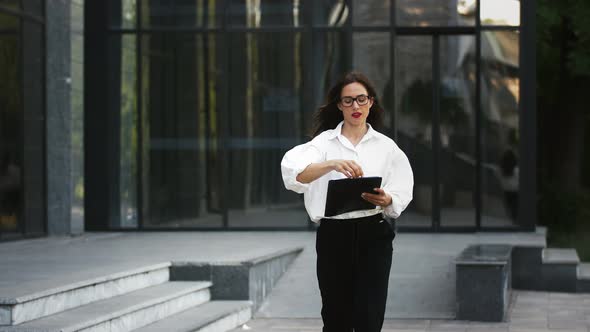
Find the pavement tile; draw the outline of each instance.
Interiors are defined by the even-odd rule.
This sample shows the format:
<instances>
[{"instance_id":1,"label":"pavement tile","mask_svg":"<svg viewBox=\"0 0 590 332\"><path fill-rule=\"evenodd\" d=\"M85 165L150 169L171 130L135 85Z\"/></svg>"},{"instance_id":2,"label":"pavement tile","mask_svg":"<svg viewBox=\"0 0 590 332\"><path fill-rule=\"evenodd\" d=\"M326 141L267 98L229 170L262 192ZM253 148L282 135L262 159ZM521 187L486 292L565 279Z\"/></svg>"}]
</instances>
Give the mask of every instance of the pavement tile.
<instances>
[{"instance_id":1,"label":"pavement tile","mask_svg":"<svg viewBox=\"0 0 590 332\"><path fill-rule=\"evenodd\" d=\"M569 293L553 292L549 292L549 298L552 300L561 300L559 299L566 300L575 300L580 298L580 294L574 293Z\"/></svg>"},{"instance_id":2,"label":"pavement tile","mask_svg":"<svg viewBox=\"0 0 590 332\"><path fill-rule=\"evenodd\" d=\"M429 320L424 320L402 319L397 319L393 320L385 319L383 327L384 329L399 330L407 331L410 330L416 330L423 331L427 328L429 324Z\"/></svg>"},{"instance_id":3,"label":"pavement tile","mask_svg":"<svg viewBox=\"0 0 590 332\"><path fill-rule=\"evenodd\" d=\"M551 329L562 329L571 330L575 329L576 330L580 329L585 331L586 328L587 330L588 325L586 321L582 320L550 320L547 326Z\"/></svg>"},{"instance_id":4,"label":"pavement tile","mask_svg":"<svg viewBox=\"0 0 590 332\"><path fill-rule=\"evenodd\" d=\"M467 332L509 332L509 326L488 327L483 326L476 326L472 327L467 327Z\"/></svg>"},{"instance_id":5,"label":"pavement tile","mask_svg":"<svg viewBox=\"0 0 590 332\"><path fill-rule=\"evenodd\" d=\"M511 317L510 323L510 327L517 327L525 329L544 329L548 328L548 322L546 318L542 319L512 319Z\"/></svg>"},{"instance_id":6,"label":"pavement tile","mask_svg":"<svg viewBox=\"0 0 590 332\"><path fill-rule=\"evenodd\" d=\"M585 319L586 315L582 310L561 310L557 312L549 312L547 316L549 321L572 320L581 320L583 321Z\"/></svg>"},{"instance_id":7,"label":"pavement tile","mask_svg":"<svg viewBox=\"0 0 590 332\"><path fill-rule=\"evenodd\" d=\"M469 322L465 321L461 321L443 320L445 321L432 320L426 331L437 332L449 331L462 332L466 332L469 326Z\"/></svg>"},{"instance_id":8,"label":"pavement tile","mask_svg":"<svg viewBox=\"0 0 590 332\"><path fill-rule=\"evenodd\" d=\"M512 325L509 329L509 332L554 332L554 329L553 331L548 329L533 328L517 327L512 327Z\"/></svg>"}]
</instances>

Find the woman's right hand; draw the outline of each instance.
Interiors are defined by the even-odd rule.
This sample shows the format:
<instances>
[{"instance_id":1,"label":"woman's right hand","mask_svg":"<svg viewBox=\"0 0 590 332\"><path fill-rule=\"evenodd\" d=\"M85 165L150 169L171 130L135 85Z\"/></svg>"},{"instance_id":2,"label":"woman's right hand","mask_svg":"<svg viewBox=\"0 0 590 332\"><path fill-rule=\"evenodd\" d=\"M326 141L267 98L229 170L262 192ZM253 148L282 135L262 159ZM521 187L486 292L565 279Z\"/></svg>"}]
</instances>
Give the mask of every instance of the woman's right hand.
<instances>
[{"instance_id":1,"label":"woman's right hand","mask_svg":"<svg viewBox=\"0 0 590 332\"><path fill-rule=\"evenodd\" d=\"M343 174L349 178L355 178L363 176L363 170L355 161L351 160L346 160L336 159L329 161L331 169L338 172Z\"/></svg>"}]
</instances>

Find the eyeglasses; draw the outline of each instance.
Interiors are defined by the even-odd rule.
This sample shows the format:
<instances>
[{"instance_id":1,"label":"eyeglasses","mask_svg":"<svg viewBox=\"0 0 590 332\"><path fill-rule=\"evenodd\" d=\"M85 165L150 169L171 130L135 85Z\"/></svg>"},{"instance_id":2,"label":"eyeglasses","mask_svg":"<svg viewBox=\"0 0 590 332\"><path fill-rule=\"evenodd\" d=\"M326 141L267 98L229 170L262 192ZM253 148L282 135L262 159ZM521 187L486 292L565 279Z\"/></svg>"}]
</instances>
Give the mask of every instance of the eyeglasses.
<instances>
[{"instance_id":1,"label":"eyeglasses","mask_svg":"<svg viewBox=\"0 0 590 332\"><path fill-rule=\"evenodd\" d=\"M348 107L352 106L354 101L356 101L359 106L362 106L368 104L368 103L371 98L366 95L362 94L353 98L348 96L340 98L340 102L343 106Z\"/></svg>"}]
</instances>

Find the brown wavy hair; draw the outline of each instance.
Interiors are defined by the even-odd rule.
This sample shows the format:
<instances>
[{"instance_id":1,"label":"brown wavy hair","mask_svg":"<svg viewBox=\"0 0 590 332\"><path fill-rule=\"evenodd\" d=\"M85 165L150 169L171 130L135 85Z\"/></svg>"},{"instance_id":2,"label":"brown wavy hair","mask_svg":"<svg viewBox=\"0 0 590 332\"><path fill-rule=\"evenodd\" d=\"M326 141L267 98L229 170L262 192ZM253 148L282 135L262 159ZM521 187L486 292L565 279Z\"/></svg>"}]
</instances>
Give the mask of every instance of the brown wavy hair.
<instances>
[{"instance_id":1,"label":"brown wavy hair","mask_svg":"<svg viewBox=\"0 0 590 332\"><path fill-rule=\"evenodd\" d=\"M375 88L366 76L359 72L352 71L347 73L334 84L330 89L326 97L325 104L314 113L311 134L312 138L326 130L333 129L343 120L342 112L337 107L342 89L347 85L355 82L363 85L367 91L368 95L372 98L373 103L366 121L376 130L383 128L383 110L378 101Z\"/></svg>"}]
</instances>

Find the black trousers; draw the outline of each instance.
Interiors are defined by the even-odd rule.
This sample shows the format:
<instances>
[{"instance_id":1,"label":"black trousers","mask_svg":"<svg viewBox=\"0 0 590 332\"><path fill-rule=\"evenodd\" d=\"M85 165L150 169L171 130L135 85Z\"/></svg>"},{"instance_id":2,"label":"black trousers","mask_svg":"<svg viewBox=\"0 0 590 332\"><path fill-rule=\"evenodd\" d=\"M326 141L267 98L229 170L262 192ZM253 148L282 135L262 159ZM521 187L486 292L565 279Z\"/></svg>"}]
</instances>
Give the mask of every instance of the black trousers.
<instances>
[{"instance_id":1,"label":"black trousers","mask_svg":"<svg viewBox=\"0 0 590 332\"><path fill-rule=\"evenodd\" d=\"M382 328L386 304L388 285L392 256L392 242L395 236L395 231L388 221L381 222L381 215L362 218L343 220L322 219L316 234L317 274L322 300L322 309L321 313L324 325L323 332L379 332Z\"/></svg>"}]
</instances>

